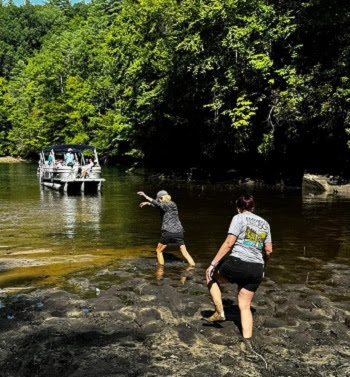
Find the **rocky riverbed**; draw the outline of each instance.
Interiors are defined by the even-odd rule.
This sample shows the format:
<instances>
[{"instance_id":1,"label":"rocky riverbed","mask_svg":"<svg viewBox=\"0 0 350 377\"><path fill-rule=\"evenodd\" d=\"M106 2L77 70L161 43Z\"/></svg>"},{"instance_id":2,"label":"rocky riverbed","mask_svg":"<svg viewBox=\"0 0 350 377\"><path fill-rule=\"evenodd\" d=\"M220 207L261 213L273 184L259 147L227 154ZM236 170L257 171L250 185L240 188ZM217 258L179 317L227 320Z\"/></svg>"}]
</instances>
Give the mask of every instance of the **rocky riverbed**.
<instances>
[{"instance_id":1,"label":"rocky riverbed","mask_svg":"<svg viewBox=\"0 0 350 377\"><path fill-rule=\"evenodd\" d=\"M214 313L204 281L204 266L199 265L192 270L175 258L168 259L164 270L155 268L154 258L140 258L136 260L124 260L96 270L72 273L59 288L42 288L15 294L1 293L0 326L1 335L0 348L0 370L3 377L27 376L74 377L117 376L323 376L350 376L350 311L349 298L350 274L349 267L329 265L324 266L335 272L329 280L315 288L307 283L278 285L267 277L255 296L253 305L254 319L255 349L260 356L248 352L241 341L239 313L235 298L235 287L229 285L225 286L223 295L227 321L215 326L202 320Z\"/></svg>"}]
</instances>

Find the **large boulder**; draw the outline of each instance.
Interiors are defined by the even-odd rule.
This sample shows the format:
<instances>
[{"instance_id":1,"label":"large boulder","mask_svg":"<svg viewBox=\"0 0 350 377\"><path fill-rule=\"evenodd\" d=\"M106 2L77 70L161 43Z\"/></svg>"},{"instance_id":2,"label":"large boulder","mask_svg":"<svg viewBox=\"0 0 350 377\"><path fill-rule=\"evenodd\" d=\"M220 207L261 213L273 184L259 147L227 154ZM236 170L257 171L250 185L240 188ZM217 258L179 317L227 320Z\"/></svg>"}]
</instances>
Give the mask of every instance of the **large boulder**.
<instances>
[{"instance_id":1,"label":"large boulder","mask_svg":"<svg viewBox=\"0 0 350 377\"><path fill-rule=\"evenodd\" d=\"M334 184L334 180L329 177L320 175L304 174L303 179L302 188L304 193L322 193L337 194L350 195L350 184Z\"/></svg>"}]
</instances>

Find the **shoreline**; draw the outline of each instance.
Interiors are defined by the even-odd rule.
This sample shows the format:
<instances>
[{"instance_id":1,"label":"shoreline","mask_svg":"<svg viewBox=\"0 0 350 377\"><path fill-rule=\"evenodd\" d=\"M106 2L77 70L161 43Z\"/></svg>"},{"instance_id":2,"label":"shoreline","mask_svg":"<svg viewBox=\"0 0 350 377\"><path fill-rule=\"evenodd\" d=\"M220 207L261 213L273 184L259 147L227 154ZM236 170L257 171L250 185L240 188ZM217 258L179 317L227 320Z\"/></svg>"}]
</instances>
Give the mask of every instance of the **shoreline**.
<instances>
[{"instance_id":1,"label":"shoreline","mask_svg":"<svg viewBox=\"0 0 350 377\"><path fill-rule=\"evenodd\" d=\"M165 269L157 270L153 258L121 260L117 265L110 265L96 271L92 276L82 273L70 274L63 288L40 288L26 294L8 295L1 292L0 327L3 341L0 345L0 364L3 377L22 376L82 377L89 376L248 376L344 376L350 374L349 355L350 338L349 333L350 320L349 301L335 302L326 297L326 286L320 291L314 290L306 284L277 284L267 277L253 299L254 327L254 337L257 351L266 361L246 351L241 341L239 312L235 297L236 288L225 284L223 296L227 321L216 325L205 322L201 318L210 316L214 310L204 282L205 265L199 265L192 269L176 259L166 263ZM334 283L345 288L350 284L350 273L347 266L333 276Z\"/></svg>"},{"instance_id":2,"label":"shoreline","mask_svg":"<svg viewBox=\"0 0 350 377\"><path fill-rule=\"evenodd\" d=\"M19 157L6 156L2 156L1 158L0 156L0 163L26 163L31 162L31 161L23 159Z\"/></svg>"},{"instance_id":3,"label":"shoreline","mask_svg":"<svg viewBox=\"0 0 350 377\"><path fill-rule=\"evenodd\" d=\"M203 191L208 189L208 186L213 186L218 190L232 190L239 187L250 190L253 189L266 189L276 191L302 191L309 195L316 195L318 196L326 194L332 195L337 194L345 194L349 195L349 190L350 184L339 184L331 187L330 192L328 188L320 188L319 183L316 188L308 183L309 177L313 177L314 180L322 182L330 178L335 179L331 174L325 175L305 173L298 184L291 184L282 178L269 180L270 182L261 177L242 176L233 169L225 171L217 177L212 178L212 171L200 168L178 169L174 168L171 172L147 167L138 167L133 164L112 164L107 164L106 166L120 167L125 173L157 180L162 181L167 181L186 182L198 185ZM4 156L0 158L0 163L36 163L35 159L24 159L20 157ZM341 176L337 180L342 181Z\"/></svg>"}]
</instances>

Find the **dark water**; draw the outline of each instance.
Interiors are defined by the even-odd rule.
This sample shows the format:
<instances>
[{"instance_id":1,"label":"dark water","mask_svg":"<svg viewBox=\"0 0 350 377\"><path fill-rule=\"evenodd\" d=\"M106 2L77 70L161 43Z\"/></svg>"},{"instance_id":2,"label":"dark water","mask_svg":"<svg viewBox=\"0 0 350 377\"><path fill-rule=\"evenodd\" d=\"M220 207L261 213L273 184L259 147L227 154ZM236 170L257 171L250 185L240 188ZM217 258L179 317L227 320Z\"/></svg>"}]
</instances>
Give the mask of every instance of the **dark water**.
<instances>
[{"instance_id":1,"label":"dark water","mask_svg":"<svg viewBox=\"0 0 350 377\"><path fill-rule=\"evenodd\" d=\"M153 250L159 238L160 221L158 212L151 207L139 208L140 198L135 193L141 189L151 196L161 189L168 190L179 207L180 217L186 231L186 242L188 249L197 263L209 264L224 239L232 217L236 213L232 204L243 188L228 189L223 186L183 182L166 181L129 174L114 167L104 167L102 172L106 180L100 195L71 195L40 188L37 180L35 164L0 164L0 255L24 251L48 249L59 255L68 252L75 255L107 251L111 258L116 260L126 253L131 257L139 258ZM316 285L329 279L335 264L349 264L350 250L350 199L330 196L302 196L301 191L285 192L272 190L252 189L256 199L256 213L269 221L271 225L274 249L273 257L269 266L268 276L278 283L307 282ZM177 248L171 248L175 253Z\"/></svg>"}]
</instances>

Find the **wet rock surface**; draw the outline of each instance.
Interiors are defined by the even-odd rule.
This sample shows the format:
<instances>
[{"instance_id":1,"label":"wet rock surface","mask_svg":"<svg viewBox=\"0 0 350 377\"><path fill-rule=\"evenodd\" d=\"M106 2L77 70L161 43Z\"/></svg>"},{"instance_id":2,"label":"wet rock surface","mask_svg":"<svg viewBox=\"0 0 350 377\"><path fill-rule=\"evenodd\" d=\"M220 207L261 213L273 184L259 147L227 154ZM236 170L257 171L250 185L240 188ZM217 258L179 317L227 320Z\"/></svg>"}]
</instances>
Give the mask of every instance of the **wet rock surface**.
<instances>
[{"instance_id":1,"label":"wet rock surface","mask_svg":"<svg viewBox=\"0 0 350 377\"><path fill-rule=\"evenodd\" d=\"M68 279L65 289L54 288L37 290L26 294L2 295L0 310L0 360L1 376L68 376L72 377L101 376L302 376L350 376L350 335L349 330L350 306L349 301L335 301L328 298L336 291L338 283L343 287L350 287L349 269L338 267L339 274L333 277L333 285L324 285L322 291L314 289L308 285L298 284L278 285L267 278L259 289L253 301L254 325L254 349L259 355L250 352L241 342L239 309L235 298L236 288L230 285L223 287L224 304L227 321L219 324L211 324L203 320L214 312L204 281L204 265L191 269L176 259L168 261L164 269L156 269L153 259L122 261L119 265L95 272L92 277L76 274Z\"/></svg>"}]
</instances>

